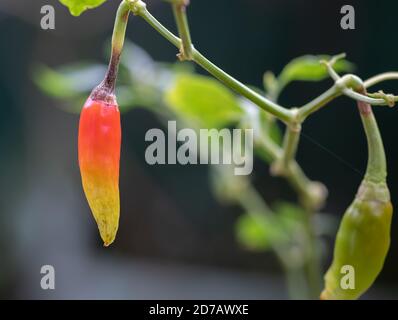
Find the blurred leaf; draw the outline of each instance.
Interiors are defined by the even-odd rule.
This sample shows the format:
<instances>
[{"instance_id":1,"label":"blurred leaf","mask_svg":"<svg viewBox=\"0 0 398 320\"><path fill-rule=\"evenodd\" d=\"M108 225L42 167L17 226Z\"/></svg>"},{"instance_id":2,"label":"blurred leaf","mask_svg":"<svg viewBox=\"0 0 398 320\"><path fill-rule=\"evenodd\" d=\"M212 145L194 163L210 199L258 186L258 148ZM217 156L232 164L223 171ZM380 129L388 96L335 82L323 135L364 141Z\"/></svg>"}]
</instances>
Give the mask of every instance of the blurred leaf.
<instances>
[{"instance_id":1,"label":"blurred leaf","mask_svg":"<svg viewBox=\"0 0 398 320\"><path fill-rule=\"evenodd\" d=\"M177 74L194 74L195 72L195 65L191 63L185 62L178 62L176 63L175 63L170 66L169 66L172 71Z\"/></svg>"},{"instance_id":2,"label":"blurred leaf","mask_svg":"<svg viewBox=\"0 0 398 320\"><path fill-rule=\"evenodd\" d=\"M258 219L254 218L253 215L245 214L240 216L236 224L236 235L239 242L247 248L251 250L260 251L265 251L270 249L273 243L279 242L283 240L284 236L280 229L278 225L273 224L264 217L259 215ZM258 221L261 219L261 222Z\"/></svg>"},{"instance_id":3,"label":"blurred leaf","mask_svg":"<svg viewBox=\"0 0 398 320\"><path fill-rule=\"evenodd\" d=\"M33 74L33 79L36 85L46 94L53 97L64 99L76 97L89 92L97 85L100 83L106 71L106 67L102 65L77 63L66 66L60 67L55 70L43 65L35 67Z\"/></svg>"},{"instance_id":4,"label":"blurred leaf","mask_svg":"<svg viewBox=\"0 0 398 320\"><path fill-rule=\"evenodd\" d=\"M273 207L274 211L277 215L286 232L290 232L303 224L303 222L306 216L306 212L299 206L295 204L286 202L277 202Z\"/></svg>"},{"instance_id":5,"label":"blurred leaf","mask_svg":"<svg viewBox=\"0 0 398 320\"><path fill-rule=\"evenodd\" d=\"M165 97L165 101L175 112L184 118L191 119L203 128L219 128L238 120L242 116L242 111L235 96L221 84L212 78L198 75L181 74L177 76L175 83L167 90Z\"/></svg>"},{"instance_id":6,"label":"blurred leaf","mask_svg":"<svg viewBox=\"0 0 398 320\"><path fill-rule=\"evenodd\" d=\"M278 88L278 81L275 76L275 74L270 71L268 71L264 74L263 79L263 84L264 88L266 91L266 93L272 96L277 92Z\"/></svg>"},{"instance_id":7,"label":"blurred leaf","mask_svg":"<svg viewBox=\"0 0 398 320\"><path fill-rule=\"evenodd\" d=\"M97 64L89 64L77 63L60 67L55 70L45 66L37 66L34 70L33 75L33 79L35 83L43 92L49 96L62 100L61 102L57 103L57 107L67 112L79 114L83 105L93 88L99 84L106 72L106 66ZM119 84L116 90L117 98L121 113L125 112L134 107L141 105L142 100L132 87L127 85ZM153 97L153 94L147 92L145 95ZM157 101L160 101L159 96Z\"/></svg>"},{"instance_id":8,"label":"blurred leaf","mask_svg":"<svg viewBox=\"0 0 398 320\"><path fill-rule=\"evenodd\" d=\"M259 214L255 213L242 215L238 220L236 227L237 236L240 242L244 244L247 247L254 250L267 250L273 245L279 245L289 243L294 235L295 232L301 230L305 216L304 210L300 207L290 203L284 202L280 202L275 205L272 213L272 219L268 216L264 214Z\"/></svg>"},{"instance_id":9,"label":"blurred leaf","mask_svg":"<svg viewBox=\"0 0 398 320\"><path fill-rule=\"evenodd\" d=\"M71 14L75 16L79 16L82 13L88 9L92 9L97 7L103 4L106 0L59 0L61 3L69 8Z\"/></svg>"},{"instance_id":10,"label":"blurred leaf","mask_svg":"<svg viewBox=\"0 0 398 320\"><path fill-rule=\"evenodd\" d=\"M75 97L70 99L64 100L57 102L54 106L59 109L60 109L65 112L73 114L80 114L81 111L83 106L87 99L87 95Z\"/></svg>"},{"instance_id":11,"label":"blurred leaf","mask_svg":"<svg viewBox=\"0 0 398 320\"><path fill-rule=\"evenodd\" d=\"M158 110L157 107L163 103L163 97L165 89L169 84L174 82L174 76L173 66L157 63L141 48L132 43L127 41L119 70L118 82L116 90L117 98L121 112L124 113L135 107L141 107L148 108L154 111ZM104 64L74 63L53 69L43 65L36 66L33 71L33 79L37 86L47 95L65 101L57 103L57 107L67 112L76 113L80 113L81 109L80 101L85 101L93 88L99 84L105 75L107 68ZM182 73L183 68L175 70Z\"/></svg>"},{"instance_id":12,"label":"blurred leaf","mask_svg":"<svg viewBox=\"0 0 398 320\"><path fill-rule=\"evenodd\" d=\"M293 60L288 64L284 68L278 78L280 88L282 88L292 81L321 81L329 76L326 67L319 62L322 60L327 60L331 59L331 56L325 55L306 55L297 58ZM354 65L350 62L344 59L341 59L334 64L334 69L338 72L349 72L354 69Z\"/></svg>"},{"instance_id":13,"label":"blurred leaf","mask_svg":"<svg viewBox=\"0 0 398 320\"><path fill-rule=\"evenodd\" d=\"M220 164L210 166L210 181L213 193L216 198L220 203L227 204L235 204L237 200L237 195L241 194L246 191L247 186L250 182L248 176L240 175L235 175L234 171L235 167L234 165Z\"/></svg>"},{"instance_id":14,"label":"blurred leaf","mask_svg":"<svg viewBox=\"0 0 398 320\"><path fill-rule=\"evenodd\" d=\"M274 210L270 213L272 217L265 214L256 213L244 214L238 220L236 226L236 234L238 241L251 250L264 251L269 249L273 246L283 246L284 250L293 250L292 253L299 253L298 249L301 247L305 230L304 223L306 216L305 211L297 205L285 202L281 202L274 205Z\"/></svg>"}]
</instances>

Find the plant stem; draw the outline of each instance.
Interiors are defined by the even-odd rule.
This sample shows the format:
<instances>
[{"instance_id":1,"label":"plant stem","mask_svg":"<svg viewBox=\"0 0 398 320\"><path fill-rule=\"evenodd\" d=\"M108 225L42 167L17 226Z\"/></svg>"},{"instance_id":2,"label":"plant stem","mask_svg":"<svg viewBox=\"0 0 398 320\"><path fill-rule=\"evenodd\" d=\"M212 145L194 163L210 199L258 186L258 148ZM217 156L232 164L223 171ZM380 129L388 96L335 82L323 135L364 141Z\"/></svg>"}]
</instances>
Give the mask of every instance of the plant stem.
<instances>
[{"instance_id":1,"label":"plant stem","mask_svg":"<svg viewBox=\"0 0 398 320\"><path fill-rule=\"evenodd\" d=\"M269 137L264 137L256 141L257 147L262 149L271 157L271 161L275 164L271 171L276 176L281 176L285 178L298 195L301 203L307 210L316 210L323 205L327 194L327 190L321 183L312 181L307 177L295 159L292 159L286 168L280 168L279 163L283 155L283 149L278 145Z\"/></svg>"},{"instance_id":2,"label":"plant stem","mask_svg":"<svg viewBox=\"0 0 398 320\"><path fill-rule=\"evenodd\" d=\"M369 97L361 93L354 91L362 88L364 84L361 79L353 75L346 75L342 77L332 77L336 79L336 84L316 98L300 108L298 112L298 119L302 122L310 115L315 112L336 98L343 94L350 97L355 100L374 105L388 105L387 99L377 99ZM386 73L367 80L367 84L368 86L376 84L378 82L389 79L396 79L393 77L398 77L398 73Z\"/></svg>"},{"instance_id":3,"label":"plant stem","mask_svg":"<svg viewBox=\"0 0 398 320\"><path fill-rule=\"evenodd\" d=\"M226 85L243 96L247 98L260 107L266 111L272 114L285 123L289 123L292 117L292 112L289 110L282 107L257 93L231 76L226 73L221 69L212 63L196 50L193 51L194 61L197 63L203 68Z\"/></svg>"},{"instance_id":4,"label":"plant stem","mask_svg":"<svg viewBox=\"0 0 398 320\"><path fill-rule=\"evenodd\" d=\"M119 6L117 12L113 31L112 40L112 52L116 54L120 54L123 48L125 38L125 34L129 17L130 9L128 2L124 1L122 1Z\"/></svg>"},{"instance_id":5,"label":"plant stem","mask_svg":"<svg viewBox=\"0 0 398 320\"><path fill-rule=\"evenodd\" d=\"M262 96L234 78L215 65L202 55L199 51L192 47L192 57L195 62L231 89L245 97L261 108L270 113L285 123L289 123L292 117L292 112ZM146 4L139 0L136 2L132 2L132 10L135 14L141 16L146 21L167 40L179 49L182 45L182 41L161 24L156 18L152 16L146 8Z\"/></svg>"},{"instance_id":6,"label":"plant stem","mask_svg":"<svg viewBox=\"0 0 398 320\"><path fill-rule=\"evenodd\" d=\"M282 265L284 272L286 276L286 280L288 289L288 293L289 297L293 300L301 300L309 298L308 289L308 285L307 281L306 276L301 268L286 266Z\"/></svg>"},{"instance_id":7,"label":"plant stem","mask_svg":"<svg viewBox=\"0 0 398 320\"><path fill-rule=\"evenodd\" d=\"M391 80L398 80L398 72L385 72L387 73L383 73L370 78L368 80L364 81L364 86L365 88L369 88L381 82Z\"/></svg>"},{"instance_id":8,"label":"plant stem","mask_svg":"<svg viewBox=\"0 0 398 320\"><path fill-rule=\"evenodd\" d=\"M386 178L387 174L386 158L383 143L376 119L375 118L370 105L362 102L358 102L358 107L366 135L368 144L368 149L369 151L367 168L365 176L365 180L377 183L384 182ZM366 94L365 90L362 91Z\"/></svg>"},{"instance_id":9,"label":"plant stem","mask_svg":"<svg viewBox=\"0 0 398 320\"><path fill-rule=\"evenodd\" d=\"M299 109L292 109L295 114L296 122L292 121L287 127L282 149L275 151L275 148L271 148L275 161L274 165L278 165L282 166L281 172L284 173L285 179L292 185L299 197L302 205L307 212L304 223L305 233L305 260L304 265L300 267L292 265L284 266L284 270L286 274L290 298L296 298L317 299L321 289L321 276L320 255L317 246L317 239L312 220L314 213L323 203L326 197L326 188L319 183L310 181L305 175L301 168L295 160L295 156L299 141L302 121L299 116ZM328 99L322 99L317 102L317 107L328 102ZM262 139L266 142L272 139ZM278 98L276 93L274 102ZM265 146L269 148L269 142Z\"/></svg>"},{"instance_id":10,"label":"plant stem","mask_svg":"<svg viewBox=\"0 0 398 320\"><path fill-rule=\"evenodd\" d=\"M280 161L282 166L285 168L288 168L292 160L294 160L297 151L300 138L301 128L301 124L300 123L296 124L287 126L285 135L284 140L283 148L283 153Z\"/></svg>"},{"instance_id":11,"label":"plant stem","mask_svg":"<svg viewBox=\"0 0 398 320\"><path fill-rule=\"evenodd\" d=\"M305 222L307 241L308 241L307 248L308 249L306 262L305 267L308 282L309 292L308 292L310 299L318 299L322 288L321 275L320 254L318 248L318 240L315 233L312 219L313 217L312 211L307 213L306 218L306 224Z\"/></svg>"},{"instance_id":12,"label":"plant stem","mask_svg":"<svg viewBox=\"0 0 398 320\"><path fill-rule=\"evenodd\" d=\"M106 101L112 104L116 103L116 99L114 95L115 88L118 69L120 58L124 43L126 29L130 12L130 8L128 2L122 1L119 6L116 15L112 38L112 47L111 56L107 71L104 79L99 86L94 89L91 95L91 99L97 99Z\"/></svg>"},{"instance_id":13,"label":"plant stem","mask_svg":"<svg viewBox=\"0 0 398 320\"><path fill-rule=\"evenodd\" d=\"M291 110L285 108L260 95L225 72L211 62L192 46L190 46L193 61L195 62L231 89L235 91L248 99L264 110L272 114L280 120L288 124L292 121L294 116ZM387 101L383 99L379 99L371 98L356 92L347 87L354 78L359 78L353 75L347 75L341 78L333 72L333 76L337 81L334 87L333 87L313 101L302 107L299 113L302 120L338 96L343 94L355 100L365 102L374 105L388 105ZM130 6L130 10L136 15L141 17L167 40L179 49L183 46L183 41L172 33L165 27L154 17L150 13L147 9L145 3L141 0L125 0ZM394 73L384 76L388 78L394 78L398 75Z\"/></svg>"},{"instance_id":14,"label":"plant stem","mask_svg":"<svg viewBox=\"0 0 398 320\"><path fill-rule=\"evenodd\" d=\"M333 64L338 58L326 63L328 70L331 76L335 81L336 91L344 94L356 100L357 100L358 107L367 138L369 151L368 162L365 179L375 183L384 183L387 175L386 166L386 158L383 144L376 120L373 114L370 104L379 105L383 105L390 103L389 99L376 99L367 97L365 86L361 79L354 75L347 75L341 78L333 69ZM398 74L392 73L388 73L377 76L368 80L367 85L369 86L386 79L395 77ZM311 238L309 242L313 244L313 253L309 255L314 258L318 256L317 252L315 235L310 233L313 230L310 219L308 222L308 233ZM314 277L318 274L319 270L313 268L320 264L315 261L309 264L308 273ZM318 105L315 102L312 106L301 109L310 113L317 109ZM313 287L314 293L318 291L318 287Z\"/></svg>"},{"instance_id":15,"label":"plant stem","mask_svg":"<svg viewBox=\"0 0 398 320\"><path fill-rule=\"evenodd\" d=\"M346 88L344 89L343 90L343 94L351 98L360 102L362 102L375 106L384 106L388 105L388 102L384 99L378 99L369 97L354 91L352 89Z\"/></svg>"},{"instance_id":16,"label":"plant stem","mask_svg":"<svg viewBox=\"0 0 398 320\"><path fill-rule=\"evenodd\" d=\"M182 41L182 45L180 51L179 57L181 61L186 60L192 60L192 42L188 23L186 11L187 6L190 1L184 0L177 0L172 3L173 12L177 24L178 32Z\"/></svg>"},{"instance_id":17,"label":"plant stem","mask_svg":"<svg viewBox=\"0 0 398 320\"><path fill-rule=\"evenodd\" d=\"M287 247L271 243L271 246L285 273L289 295L293 298L298 299L308 296L302 291L306 291L306 286L305 277L302 271L302 268L298 267L292 260L291 254ZM275 225L278 223L275 218L274 214L254 187L249 183L244 192L240 192L236 195L236 199L245 210L246 214L250 215L259 225L263 225L266 219L270 220Z\"/></svg>"},{"instance_id":18,"label":"plant stem","mask_svg":"<svg viewBox=\"0 0 398 320\"><path fill-rule=\"evenodd\" d=\"M181 40L170 31L153 16L149 12L146 8L146 4L139 0L138 1L130 0L130 9L134 14L139 16L142 18L162 36L168 41L172 44L178 48L180 48L181 44Z\"/></svg>"},{"instance_id":19,"label":"plant stem","mask_svg":"<svg viewBox=\"0 0 398 320\"><path fill-rule=\"evenodd\" d=\"M306 232L306 248L305 252L306 260L304 267L298 266L293 261L288 247L274 244L271 244L272 248L279 260L286 274L286 278L289 292L293 298L306 298L315 299L319 296L321 288L320 276L321 272L319 257L316 238L312 223L313 212L308 212L304 225ZM246 213L252 216L259 225L263 224L265 218L275 225L278 223L275 218L274 214L264 201L255 188L249 183L244 191L236 194L236 199L245 210ZM305 188L306 192L312 188ZM303 283L306 277L306 285ZM310 183L305 177L303 179ZM297 165L295 168L299 168Z\"/></svg>"},{"instance_id":20,"label":"plant stem","mask_svg":"<svg viewBox=\"0 0 398 320\"><path fill-rule=\"evenodd\" d=\"M261 142L264 148L268 150L275 161L282 161L285 170L281 170L282 174L299 194L301 202L308 212L306 226L308 237L308 253L306 265L306 271L312 298L317 297L320 291L320 271L316 237L312 223L312 215L324 201L326 194L325 188L320 184L309 180L304 174L300 167L294 159L299 141L301 123L310 115L337 97L343 94L359 102L359 106L369 145L375 144L379 147L377 153L369 156L368 171L368 179L380 180L385 173L375 172L374 167L385 165L384 149L382 147L381 138L369 104L376 105L388 105L390 101L366 96L366 92L357 93L358 88L363 88L362 80L352 74L341 77L333 70L332 65L340 57L336 57L326 64L331 75L335 81L335 85L315 99L298 109L289 110L267 98L260 95L225 72L210 61L192 46L185 9L183 5L179 8L175 2L173 7L181 40L172 33L149 13L144 2L140 0L124 0L128 2L133 13L140 16L167 40L181 50L180 59L191 59L231 89L245 97L261 108L273 115L288 126L282 151L274 142ZM261 197L252 188L239 195L239 200L245 209L252 213L253 207L269 213L269 209L264 205ZM370 86L381 81L398 78L398 73L388 73L369 79L365 85ZM290 264L285 259L285 255L277 246L274 250L284 266Z\"/></svg>"},{"instance_id":21,"label":"plant stem","mask_svg":"<svg viewBox=\"0 0 398 320\"><path fill-rule=\"evenodd\" d=\"M111 57L106 76L105 81L107 83L114 89L117 75L120 58L124 43L126 29L130 11L128 3L122 1L119 6L116 17L114 27L112 38L112 48Z\"/></svg>"},{"instance_id":22,"label":"plant stem","mask_svg":"<svg viewBox=\"0 0 398 320\"><path fill-rule=\"evenodd\" d=\"M341 92L336 84L329 89L318 97L313 100L300 108L298 118L302 121L304 121L307 117L321 108L336 98L341 95Z\"/></svg>"}]
</instances>

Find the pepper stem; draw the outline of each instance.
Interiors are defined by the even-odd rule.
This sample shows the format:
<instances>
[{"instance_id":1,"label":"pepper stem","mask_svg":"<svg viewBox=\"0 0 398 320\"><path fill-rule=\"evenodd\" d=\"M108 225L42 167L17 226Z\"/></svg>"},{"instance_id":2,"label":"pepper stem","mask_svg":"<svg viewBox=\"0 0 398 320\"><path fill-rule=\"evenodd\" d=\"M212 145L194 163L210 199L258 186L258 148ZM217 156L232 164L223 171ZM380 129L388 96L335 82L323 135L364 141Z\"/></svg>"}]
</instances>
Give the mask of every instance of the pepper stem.
<instances>
[{"instance_id":1,"label":"pepper stem","mask_svg":"<svg viewBox=\"0 0 398 320\"><path fill-rule=\"evenodd\" d=\"M378 126L377 122L372 111L370 104L358 100L358 107L364 128L367 137L368 147L368 161L367 168L365 176L365 180L377 183L385 182L387 175L386 157L382 139ZM361 93L366 94L366 90L364 88Z\"/></svg>"},{"instance_id":2,"label":"pepper stem","mask_svg":"<svg viewBox=\"0 0 398 320\"><path fill-rule=\"evenodd\" d=\"M115 102L114 94L118 69L120 58L124 43L126 29L130 11L130 7L127 1L123 0L120 4L116 15L112 39L112 49L111 56L107 71L104 79L98 87L94 89L91 98L97 100L105 100L103 101L111 100L110 103Z\"/></svg>"}]
</instances>

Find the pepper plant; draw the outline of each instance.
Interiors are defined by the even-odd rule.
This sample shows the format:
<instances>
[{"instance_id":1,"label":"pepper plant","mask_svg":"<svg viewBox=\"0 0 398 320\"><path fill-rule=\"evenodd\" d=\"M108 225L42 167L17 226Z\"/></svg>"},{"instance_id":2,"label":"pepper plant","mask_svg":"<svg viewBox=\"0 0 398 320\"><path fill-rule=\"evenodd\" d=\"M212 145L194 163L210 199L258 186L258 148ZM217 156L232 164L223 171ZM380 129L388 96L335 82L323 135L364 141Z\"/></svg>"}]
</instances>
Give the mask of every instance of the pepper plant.
<instances>
[{"instance_id":1,"label":"pepper plant","mask_svg":"<svg viewBox=\"0 0 398 320\"><path fill-rule=\"evenodd\" d=\"M383 143L371 106L394 106L398 97L382 92L369 93L371 87L384 81L398 79L398 72L381 73L365 81L350 72L353 65L342 56L302 56L287 64L279 76L267 71L264 76L264 89L257 89L240 82L211 62L193 46L186 12L190 0L165 0L171 4L179 35L175 35L154 17L143 0L122 0L116 15L110 62L107 70L102 66L75 66L54 70L41 66L35 74L36 83L47 93L61 99L80 101L93 85L92 80L105 72L105 78L92 92L81 113L79 135L79 160L84 190L106 247L114 241L118 227L119 211L119 196L120 118L115 93L115 85L119 63L121 71L117 92L122 112L133 106L147 107L163 121L176 118L182 123L193 128L220 128L232 125L239 128L252 128L254 132L255 153L269 165L272 175L284 178L297 194L298 204L281 203L269 206L248 177L234 175L230 167L224 165L210 166L210 181L215 194L220 201L241 206L244 212L237 222L236 237L250 249L262 251L272 249L286 273L289 292L293 298L357 299L371 286L381 271L389 248L392 208L386 180L387 168ZM325 277L325 288L321 290L321 251L318 245L319 233L314 222L327 199L327 189L321 182L313 181L305 174L295 158L304 121L339 96L346 96L357 103L368 144L368 166L363 181L353 202L343 217L336 239L333 262ZM156 63L140 48L125 40L125 33L130 13L144 20L157 32L178 49L178 59L198 64L216 79L195 74L191 68ZM320 81L330 76L335 83L318 97L299 107L287 108L278 103L278 98L286 86L293 81ZM60 0L75 15L99 6L107 0ZM355 272L355 287L343 287L342 278L346 267L352 267ZM277 122L284 124L286 128L283 139ZM79 86L74 85L79 78Z\"/></svg>"}]
</instances>

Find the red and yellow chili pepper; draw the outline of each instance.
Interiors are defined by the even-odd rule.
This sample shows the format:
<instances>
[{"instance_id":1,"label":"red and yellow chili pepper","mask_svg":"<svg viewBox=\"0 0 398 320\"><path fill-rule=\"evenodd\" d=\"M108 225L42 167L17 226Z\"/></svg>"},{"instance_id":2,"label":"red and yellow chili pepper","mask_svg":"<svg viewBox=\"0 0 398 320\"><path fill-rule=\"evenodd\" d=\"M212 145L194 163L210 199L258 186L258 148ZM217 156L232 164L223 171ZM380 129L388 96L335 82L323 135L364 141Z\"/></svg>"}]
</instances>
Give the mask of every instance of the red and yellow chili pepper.
<instances>
[{"instance_id":1,"label":"red and yellow chili pepper","mask_svg":"<svg viewBox=\"0 0 398 320\"><path fill-rule=\"evenodd\" d=\"M78 155L83 187L87 199L98 227L105 246L109 246L114 241L118 229L120 209L119 188L119 167L121 144L121 125L119 109L114 92L119 62L124 40L129 13L129 4L123 1L119 7L116 18L112 41L112 54L107 73L104 80L93 91L83 107L80 118L78 144Z\"/></svg>"}]
</instances>

